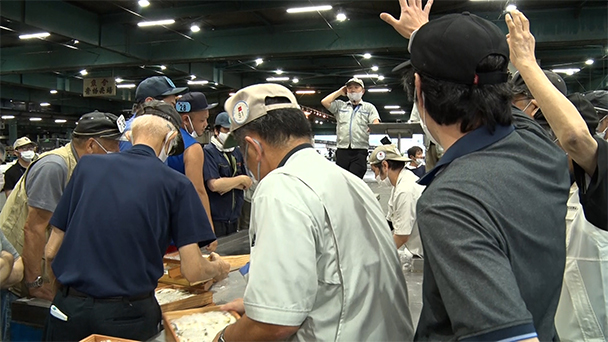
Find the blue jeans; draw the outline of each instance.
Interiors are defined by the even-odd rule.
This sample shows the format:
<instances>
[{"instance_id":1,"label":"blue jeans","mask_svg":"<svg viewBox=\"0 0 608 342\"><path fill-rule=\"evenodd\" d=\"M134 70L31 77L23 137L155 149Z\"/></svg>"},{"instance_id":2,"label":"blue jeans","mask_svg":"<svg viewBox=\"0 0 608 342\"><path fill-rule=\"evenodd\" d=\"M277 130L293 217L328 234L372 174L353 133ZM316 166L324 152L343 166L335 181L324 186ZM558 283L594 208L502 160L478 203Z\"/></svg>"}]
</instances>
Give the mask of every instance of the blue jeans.
<instances>
[{"instance_id":1,"label":"blue jeans","mask_svg":"<svg viewBox=\"0 0 608 342\"><path fill-rule=\"evenodd\" d=\"M11 310L11 306L14 301L19 298L14 294L7 290L0 290L0 303L1 309L0 313L1 333L2 341L10 341L10 332Z\"/></svg>"}]
</instances>

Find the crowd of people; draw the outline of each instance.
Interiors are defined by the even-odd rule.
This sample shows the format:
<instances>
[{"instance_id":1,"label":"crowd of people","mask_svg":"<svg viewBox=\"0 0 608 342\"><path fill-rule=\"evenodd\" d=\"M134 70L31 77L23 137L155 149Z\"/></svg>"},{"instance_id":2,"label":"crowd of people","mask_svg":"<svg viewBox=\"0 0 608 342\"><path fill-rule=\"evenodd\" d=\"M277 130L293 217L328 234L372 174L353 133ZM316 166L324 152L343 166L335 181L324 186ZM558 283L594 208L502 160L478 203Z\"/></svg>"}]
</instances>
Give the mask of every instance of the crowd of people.
<instances>
[{"instance_id":1,"label":"crowd of people","mask_svg":"<svg viewBox=\"0 0 608 342\"><path fill-rule=\"evenodd\" d=\"M31 141L21 138L14 145L19 158L15 172L21 172L0 215L0 275L3 319L11 318L8 306L19 294L52 300L45 332L45 340L79 340L93 333L140 340L150 339L158 333L161 313L153 294L163 270L162 257L171 244L179 251L183 276L190 281L227 278L230 266L215 252L216 238L237 232L242 211L250 211L251 262L245 296L221 307L242 314L240 319L217 334L215 341L328 340L363 341L427 340L504 341L600 340L608 338L608 285L602 275L608 271L608 145L601 101L595 106L588 95L568 94L562 78L539 67L534 54L535 44L528 19L517 9L506 14L507 36L494 23L467 12L428 20L433 1L402 0L399 19L382 12L381 17L409 42L410 61L399 66L406 92L411 95L423 129L438 160L431 165L423 161L424 149L414 146L404 155L392 144L377 147L367 161L369 126L381 122L373 104L362 100L366 85L355 77L320 103L337 117L336 164L314 151L310 124L290 89L277 84L257 84L238 90L215 118L210 143L203 147L195 140L204 132L212 105L202 93L176 87L168 77L156 76L146 79L137 87L135 113L128 121L109 113L93 112L80 117L69 145L32 157ZM404 247L424 260L423 305L417 328L412 324L407 287L396 250ZM363 178L368 162L379 185L392 188L387 215ZM510 77L508 63L512 63L519 72ZM201 255L204 249L211 253L209 260Z\"/></svg>"}]
</instances>

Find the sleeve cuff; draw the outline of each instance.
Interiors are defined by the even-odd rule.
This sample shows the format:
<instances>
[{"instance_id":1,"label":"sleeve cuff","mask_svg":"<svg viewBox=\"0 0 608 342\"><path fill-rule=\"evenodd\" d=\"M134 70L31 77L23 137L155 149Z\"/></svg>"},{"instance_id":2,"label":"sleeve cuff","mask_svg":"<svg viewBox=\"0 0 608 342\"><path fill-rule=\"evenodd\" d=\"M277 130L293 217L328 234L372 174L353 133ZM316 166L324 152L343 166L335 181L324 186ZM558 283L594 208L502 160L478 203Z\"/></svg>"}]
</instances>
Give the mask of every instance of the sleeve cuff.
<instances>
[{"instance_id":1,"label":"sleeve cuff","mask_svg":"<svg viewBox=\"0 0 608 342\"><path fill-rule=\"evenodd\" d=\"M460 339L460 341L489 341L510 342L514 342L533 338L538 337L534 326L530 323L527 323L491 331L476 335Z\"/></svg>"},{"instance_id":2,"label":"sleeve cuff","mask_svg":"<svg viewBox=\"0 0 608 342\"><path fill-rule=\"evenodd\" d=\"M301 311L288 310L275 308L265 307L249 303L244 303L247 316L256 321L264 323L285 326L300 326L304 321L308 315L309 311L305 310Z\"/></svg>"}]
</instances>

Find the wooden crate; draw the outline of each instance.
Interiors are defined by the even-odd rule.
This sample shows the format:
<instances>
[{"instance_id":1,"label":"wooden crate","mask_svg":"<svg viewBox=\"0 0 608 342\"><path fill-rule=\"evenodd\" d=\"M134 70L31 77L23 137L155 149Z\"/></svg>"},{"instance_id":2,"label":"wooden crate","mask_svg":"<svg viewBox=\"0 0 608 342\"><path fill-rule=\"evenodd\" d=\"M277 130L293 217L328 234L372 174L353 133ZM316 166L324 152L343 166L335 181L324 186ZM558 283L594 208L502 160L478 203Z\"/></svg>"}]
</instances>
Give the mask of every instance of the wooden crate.
<instances>
[{"instance_id":1,"label":"wooden crate","mask_svg":"<svg viewBox=\"0 0 608 342\"><path fill-rule=\"evenodd\" d=\"M201 313L213 311L219 311L220 306L208 306L208 307L177 311L163 313L163 320L164 328L166 336L166 341L171 342L179 342L177 335L170 322L183 316L197 313ZM230 313L238 320L241 316L237 313L232 311Z\"/></svg>"},{"instance_id":2,"label":"wooden crate","mask_svg":"<svg viewBox=\"0 0 608 342\"><path fill-rule=\"evenodd\" d=\"M126 339L96 334L92 334L84 339L80 340L80 342L137 342L134 340Z\"/></svg>"},{"instance_id":3,"label":"wooden crate","mask_svg":"<svg viewBox=\"0 0 608 342\"><path fill-rule=\"evenodd\" d=\"M231 271L238 270L250 261L250 254L244 254L246 255L222 256L220 257L231 265ZM176 274L182 275L179 270L179 266L175 267L174 265L179 265L180 261L179 252L174 252L165 255L163 260L169 267L169 272L172 277ZM210 257L207 255L202 255L206 258Z\"/></svg>"},{"instance_id":4,"label":"wooden crate","mask_svg":"<svg viewBox=\"0 0 608 342\"><path fill-rule=\"evenodd\" d=\"M159 284L157 289L167 288L171 288L186 291L194 294L194 296L177 301L164 304L160 305L162 313L166 312L193 308L202 307L213 303L213 294L209 292L202 288L198 288L186 287L177 285L173 285Z\"/></svg>"}]
</instances>

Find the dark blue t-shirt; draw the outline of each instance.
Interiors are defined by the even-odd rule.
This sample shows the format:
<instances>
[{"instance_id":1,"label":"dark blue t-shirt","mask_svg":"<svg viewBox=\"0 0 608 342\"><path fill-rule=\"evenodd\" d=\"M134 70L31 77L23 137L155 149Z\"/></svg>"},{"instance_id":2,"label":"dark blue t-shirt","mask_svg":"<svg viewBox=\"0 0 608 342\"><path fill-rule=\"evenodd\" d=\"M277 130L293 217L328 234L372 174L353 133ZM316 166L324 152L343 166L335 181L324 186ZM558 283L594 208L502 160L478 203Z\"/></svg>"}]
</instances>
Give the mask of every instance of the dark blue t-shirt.
<instances>
[{"instance_id":1,"label":"dark blue t-shirt","mask_svg":"<svg viewBox=\"0 0 608 342\"><path fill-rule=\"evenodd\" d=\"M244 167L243 157L239 149L235 148L232 152L221 152L212 144L208 144L203 148L205 155L205 160L203 169L203 173L206 190L209 198L212 217L213 221L230 222L235 222L239 218L244 199L244 194L242 190L234 189L222 195L209 189L206 183L210 180L217 179L224 177L234 177L240 175L246 175L246 171Z\"/></svg>"},{"instance_id":2,"label":"dark blue t-shirt","mask_svg":"<svg viewBox=\"0 0 608 342\"><path fill-rule=\"evenodd\" d=\"M167 159L167 165L173 169L183 174L185 174L184 153L174 156L169 156ZM180 127L180 133L184 142L184 151L191 146L199 143L184 129Z\"/></svg>"},{"instance_id":3,"label":"dark blue t-shirt","mask_svg":"<svg viewBox=\"0 0 608 342\"><path fill-rule=\"evenodd\" d=\"M204 208L192 183L183 175L165 166L150 147L143 145L135 145L130 150L116 154L84 156L78 163L50 222L54 226L65 232L63 242L52 265L52 269L60 283L95 297L133 296L153 291L157 285L157 281L163 274L163 256L171 238L178 247L200 242L206 246L216 239L212 231Z\"/></svg>"}]
</instances>

